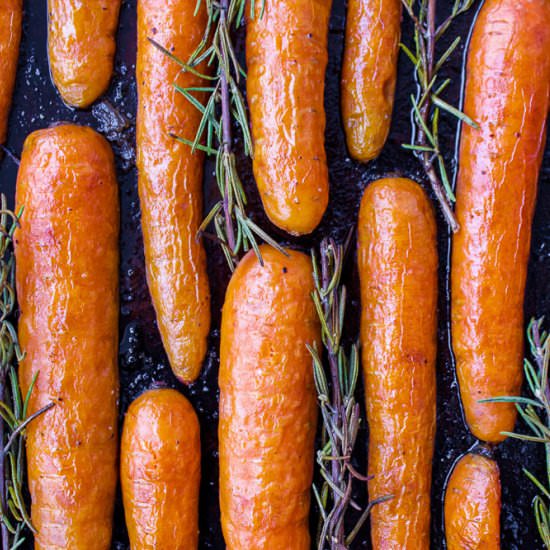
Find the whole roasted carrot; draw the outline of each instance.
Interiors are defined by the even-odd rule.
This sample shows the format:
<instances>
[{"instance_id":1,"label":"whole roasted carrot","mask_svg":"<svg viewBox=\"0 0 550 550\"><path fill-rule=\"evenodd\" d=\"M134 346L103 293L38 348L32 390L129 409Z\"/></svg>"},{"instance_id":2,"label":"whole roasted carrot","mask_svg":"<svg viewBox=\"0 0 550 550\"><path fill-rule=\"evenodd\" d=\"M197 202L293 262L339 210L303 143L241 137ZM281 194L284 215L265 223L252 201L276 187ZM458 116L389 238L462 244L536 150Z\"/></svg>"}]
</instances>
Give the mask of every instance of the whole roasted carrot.
<instances>
[{"instance_id":1,"label":"whole roasted carrot","mask_svg":"<svg viewBox=\"0 0 550 550\"><path fill-rule=\"evenodd\" d=\"M203 79L189 72L182 72L178 64L147 39L153 39L179 59L187 61L201 40L205 29L207 18L204 2L194 16L197 0L138 0L138 43L137 66L138 102L137 129L137 158L139 174L138 180L148 285L157 316L160 333L173 371L182 382L189 383L197 378L206 352L206 340L210 325L210 301L204 249L196 237L202 218L202 192L203 154L175 140L170 134L175 134L193 141L201 119L201 113L174 88L175 83L184 88L205 86Z\"/></svg>"},{"instance_id":2,"label":"whole roasted carrot","mask_svg":"<svg viewBox=\"0 0 550 550\"><path fill-rule=\"evenodd\" d=\"M22 0L7 0L3 3L0 13L0 143L4 143L6 139L9 114L15 82L21 34L22 18Z\"/></svg>"},{"instance_id":3,"label":"whole roasted carrot","mask_svg":"<svg viewBox=\"0 0 550 550\"><path fill-rule=\"evenodd\" d=\"M291 550L310 550L310 541L308 522L313 466L317 411L311 358L305 344L312 345L320 340L320 330L311 294L313 290L312 264L308 256L292 251L288 257L268 246L262 246L263 268L251 251L240 262L228 286L222 317L219 385L220 389L220 502L223 533L228 550L262 550L267 548Z\"/></svg>"},{"instance_id":4,"label":"whole roasted carrot","mask_svg":"<svg viewBox=\"0 0 550 550\"><path fill-rule=\"evenodd\" d=\"M181 550L192 550L198 548L198 510L200 475L200 435L198 419L189 401L174 389L156 389L145 392L131 404L126 414L121 443L121 483L126 521L132 550L160 549Z\"/></svg>"},{"instance_id":5,"label":"whole roasted carrot","mask_svg":"<svg viewBox=\"0 0 550 550\"><path fill-rule=\"evenodd\" d=\"M374 507L371 514L371 536L374 549L405 549L429 548L431 473L436 421L436 393L435 370L436 346L437 269L436 226L430 202L420 187L409 179L393 178L379 180L369 186L362 197L358 226L358 259L362 304L361 327L362 356L369 430L369 496L372 500L393 494L392 499Z\"/></svg>"},{"instance_id":6,"label":"whole roasted carrot","mask_svg":"<svg viewBox=\"0 0 550 550\"><path fill-rule=\"evenodd\" d=\"M523 336L523 302L538 176L545 140L550 88L550 4L547 0L487 0L478 16L470 43L467 65L464 111L479 124L479 130L465 125L461 137L457 189L456 214L460 229L453 239L451 280L452 286L452 338L461 396L467 422L473 434L483 441L498 442L506 437L500 432L513 430L516 416L515 404L509 403L479 403L480 399L519 394L522 378Z\"/></svg>"},{"instance_id":7,"label":"whole roasted carrot","mask_svg":"<svg viewBox=\"0 0 550 550\"><path fill-rule=\"evenodd\" d=\"M48 43L50 70L54 82L63 100L69 105L81 108L87 108L106 91L112 75L114 54L116 47L115 39L121 0L88 0L84 3L80 0L48 0Z\"/></svg>"},{"instance_id":8,"label":"whole roasted carrot","mask_svg":"<svg viewBox=\"0 0 550 550\"><path fill-rule=\"evenodd\" d=\"M352 157L359 161L366 162L378 156L387 138L391 122L397 73L397 62L399 50L401 15L401 0L350 0L347 10L346 31L341 85L343 122L349 151Z\"/></svg>"},{"instance_id":9,"label":"whole roasted carrot","mask_svg":"<svg viewBox=\"0 0 550 550\"><path fill-rule=\"evenodd\" d=\"M469 453L460 458L453 470L446 487L444 508L446 541L448 550L500 550L500 518L501 494L498 464L493 460L477 454Z\"/></svg>"},{"instance_id":10,"label":"whole roasted carrot","mask_svg":"<svg viewBox=\"0 0 550 550\"><path fill-rule=\"evenodd\" d=\"M327 60L327 39L331 0L279 0L275 2L256 2L254 15L247 24L246 48L247 72L247 91L254 148L253 171L266 213L273 223L288 232L296 235L310 233L317 227L327 207L329 190L328 174L324 144L325 119L324 102L324 83Z\"/></svg>"},{"instance_id":11,"label":"whole roasted carrot","mask_svg":"<svg viewBox=\"0 0 550 550\"><path fill-rule=\"evenodd\" d=\"M90 128L72 125L63 125L32 133L24 144L17 183L16 207L24 207L24 215L15 236L17 291L20 308L19 340L26 357L20 363L21 390L26 394L33 379L37 376L30 402L30 415L50 403L56 404L27 427L28 480L32 504L32 520L36 529L35 546L36 550L100 550L110 548L112 520L116 483L118 372L118 244L119 222L118 191L112 152L107 142Z\"/></svg>"}]
</instances>

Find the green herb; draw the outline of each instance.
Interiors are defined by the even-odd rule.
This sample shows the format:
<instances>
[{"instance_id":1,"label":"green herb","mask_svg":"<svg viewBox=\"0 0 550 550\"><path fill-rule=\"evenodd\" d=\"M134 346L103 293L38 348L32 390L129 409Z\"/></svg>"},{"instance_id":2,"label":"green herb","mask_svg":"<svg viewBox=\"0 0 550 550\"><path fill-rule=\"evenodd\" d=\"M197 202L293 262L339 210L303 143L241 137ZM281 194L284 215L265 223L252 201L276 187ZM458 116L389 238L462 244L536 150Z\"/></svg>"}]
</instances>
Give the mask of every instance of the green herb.
<instances>
[{"instance_id":1,"label":"green herb","mask_svg":"<svg viewBox=\"0 0 550 550\"><path fill-rule=\"evenodd\" d=\"M540 492L533 501L534 515L541 539L546 547L550 549L550 515L549 511L550 499L550 388L549 384L550 340L548 333L542 330L543 319L536 320L532 319L527 330L527 337L533 361L525 358L524 365L525 375L531 397L500 397L484 400L480 402L508 402L515 403L518 412L530 430L531 435L503 432L503 435L525 441L542 443L545 447L546 469L546 476L544 480L540 480L531 472L527 468L523 468L524 473Z\"/></svg>"},{"instance_id":2,"label":"green herb","mask_svg":"<svg viewBox=\"0 0 550 550\"><path fill-rule=\"evenodd\" d=\"M213 222L216 236L204 234L219 242L231 269L235 265L241 253L253 248L261 262L258 239L265 241L278 249L284 251L267 233L247 216L247 198L238 171L237 162L232 143L234 126L238 127L242 135L245 155L253 157L253 145L247 118L245 101L239 89L240 81L247 76L237 59L232 39L232 31L241 27L247 0L205 0L208 14L208 23L203 39L190 58L183 63L159 45L154 43L179 64L184 70L203 77L209 84L203 87L175 88L203 115L194 141L175 136L179 141L215 157L216 179L221 197L203 221L199 231L203 232ZM198 66L206 62L213 70L213 76L201 73ZM208 93L208 98L204 105L196 97L197 93ZM255 16L255 1L250 1L250 17ZM260 16L264 13L262 0ZM202 0L197 0L198 11Z\"/></svg>"},{"instance_id":3,"label":"green herb","mask_svg":"<svg viewBox=\"0 0 550 550\"><path fill-rule=\"evenodd\" d=\"M436 23L436 0L402 0L404 9L414 23L414 44L411 48L401 43L402 50L414 65L415 76L419 87L417 95L411 95L412 113L412 133L411 142L402 146L413 151L421 163L446 220L453 231L458 231L458 226L452 206L455 200L444 157L440 147L439 128L440 111L445 111L464 123L477 127L475 122L459 110L442 99L442 94L450 83L450 79L441 79L439 73L441 69L460 43L462 38L457 37L439 58L435 57L437 44L456 18L470 9L475 0L454 0L450 15L437 27Z\"/></svg>"},{"instance_id":4,"label":"green herb","mask_svg":"<svg viewBox=\"0 0 550 550\"><path fill-rule=\"evenodd\" d=\"M346 303L346 288L341 283L344 261L351 237L351 233L344 245L337 245L333 239L324 239L320 246L320 263L316 253L312 250L315 290L312 295L321 324L323 344L327 354L328 366L324 364L321 353L316 346L308 346L313 359L314 376L322 418L322 445L317 454L317 462L323 482L319 490L314 484L313 489L320 513L317 549L346 550L354 540L375 504L388 500L391 496L380 498L363 507L356 503L352 497L354 481L366 482L367 478L356 471L351 464L361 420L359 404L355 401L355 393L359 372L359 359L357 346L353 345L348 356L342 345ZM346 534L345 524L350 508L361 514L353 529Z\"/></svg>"},{"instance_id":5,"label":"green herb","mask_svg":"<svg viewBox=\"0 0 550 550\"><path fill-rule=\"evenodd\" d=\"M15 363L23 357L18 344L17 335L11 320L16 304L14 277L13 234L17 226L21 212L16 215L7 209L6 197L1 194L0 201L0 443L2 447L0 453L0 501L2 550L13 550L22 546L25 540L24 534L26 526L34 532L24 501L23 488L25 471L24 464L24 429L32 420L54 405L52 403L29 417L27 413L30 397L36 378L32 382L28 391L24 398L21 394Z\"/></svg>"}]
</instances>

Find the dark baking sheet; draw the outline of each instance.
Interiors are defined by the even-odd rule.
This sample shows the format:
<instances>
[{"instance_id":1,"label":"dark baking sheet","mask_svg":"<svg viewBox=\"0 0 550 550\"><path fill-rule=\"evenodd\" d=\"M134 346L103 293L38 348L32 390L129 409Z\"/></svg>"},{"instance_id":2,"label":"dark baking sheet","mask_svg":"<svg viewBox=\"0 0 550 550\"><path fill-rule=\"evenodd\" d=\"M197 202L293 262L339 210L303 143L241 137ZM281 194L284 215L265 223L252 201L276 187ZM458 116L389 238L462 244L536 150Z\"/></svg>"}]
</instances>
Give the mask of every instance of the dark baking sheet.
<instances>
[{"instance_id":1,"label":"dark baking sheet","mask_svg":"<svg viewBox=\"0 0 550 550\"><path fill-rule=\"evenodd\" d=\"M213 320L209 351L200 380L189 388L179 386L171 375L156 328L154 315L145 285L139 208L133 159L134 121L136 109L135 68L135 24L136 0L123 0L114 80L106 97L127 120L127 126L105 114L105 106L99 105L89 111L73 111L61 102L50 80L46 53L47 20L46 0L27 0L23 42L7 147L18 157L27 133L61 120L90 124L106 134L113 143L118 162L122 215L120 287L121 291L120 342L121 419L131 400L156 381L162 380L179 389L190 398L199 415L202 427L203 467L201 502L201 548L223 548L217 500L218 455L217 450L217 378L220 311L229 274L219 249L207 241ZM424 181L416 161L399 146L410 138L409 97L415 88L410 63L401 55L397 96L391 135L381 157L365 167L348 159L341 125L339 105L339 78L345 19L345 0L335 0L331 22L326 96L327 126L326 138L331 180L331 204L322 224L312 236L290 242L305 250L328 234L341 239L356 222L359 201L364 187L377 177L396 172ZM455 459L475 443L464 427L449 348L447 271L449 248L447 229L439 216L440 284L438 387L438 427L434 465L432 535L432 549L443 548L442 521L442 496L446 477ZM503 487L502 546L506 550L543 548L537 536L531 509L534 487L522 475L521 466L527 464L537 474L545 470L541 446L508 440L495 451L501 470ZM548 313L550 282L550 156L547 152L541 177L525 308L526 317ZM357 277L354 262L350 260L346 275L350 293L348 333L350 339L356 338L359 306ZM288 244L288 238L270 227L264 216L251 177L249 164L245 159L240 166L250 199L252 216ZM0 186L12 202L17 166L8 156L0 164ZM450 59L446 72L455 82L447 97L454 103L459 99L463 49ZM113 549L128 549L120 497L117 504ZM205 209L217 199L211 164L205 178ZM467 36L474 14L474 9L453 27L450 34ZM448 151L454 151L454 130L445 119L441 134ZM368 528L364 528L354 547L369 548ZM412 35L411 23L405 18L403 40L410 44ZM453 0L439 0L441 17L449 10ZM367 449L366 428L361 431L361 449ZM364 468L365 453L361 452L357 463Z\"/></svg>"}]
</instances>

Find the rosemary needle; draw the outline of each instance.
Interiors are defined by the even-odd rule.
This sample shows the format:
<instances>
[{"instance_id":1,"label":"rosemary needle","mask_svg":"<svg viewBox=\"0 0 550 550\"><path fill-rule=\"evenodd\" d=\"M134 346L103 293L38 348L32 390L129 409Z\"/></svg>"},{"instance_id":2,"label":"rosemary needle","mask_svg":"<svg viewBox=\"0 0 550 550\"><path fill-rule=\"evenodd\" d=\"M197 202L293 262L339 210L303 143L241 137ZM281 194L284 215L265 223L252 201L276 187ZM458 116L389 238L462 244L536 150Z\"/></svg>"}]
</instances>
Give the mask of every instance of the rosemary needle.
<instances>
[{"instance_id":1,"label":"rosemary needle","mask_svg":"<svg viewBox=\"0 0 550 550\"><path fill-rule=\"evenodd\" d=\"M371 503L363 509L351 498L354 481L364 482L367 478L358 473L351 463L361 420L359 404L355 401L355 392L359 374L359 358L357 346L353 345L349 356L345 352L342 343L346 303L346 289L341 280L345 257L351 238L351 232L342 246L331 239L324 239L321 244L319 254L312 250L315 289L312 296L322 326L322 338L329 365L324 364L320 350L316 346L308 347L313 359L314 377L323 424L321 448L317 451L317 463L323 483L320 488L313 486L313 490L320 514L320 521L317 544L319 550L346 550L356 537L373 506L392 497L387 496ZM347 515L350 508L363 513L348 535L345 529Z\"/></svg>"},{"instance_id":2,"label":"rosemary needle","mask_svg":"<svg viewBox=\"0 0 550 550\"><path fill-rule=\"evenodd\" d=\"M36 378L32 382L25 398L21 395L15 364L23 357L17 339L17 334L11 321L16 305L14 278L15 265L13 251L13 235L23 211L16 214L8 210L6 197L2 194L0 198L0 440L2 448L0 459L0 501L2 550L14 550L22 545L25 539L25 527L34 532L26 507L23 494L24 472L24 430L29 423L53 405L53 403L30 416L27 415L29 400Z\"/></svg>"},{"instance_id":3,"label":"rosemary needle","mask_svg":"<svg viewBox=\"0 0 550 550\"><path fill-rule=\"evenodd\" d=\"M534 499L532 505L539 534L546 548L550 548L550 400L549 370L550 362L550 339L548 333L542 329L544 318L536 320L532 318L527 330L527 335L532 361L526 358L524 362L524 369L527 385L532 397L519 397L515 396L501 397L483 400L480 402L510 402L515 404L519 414L533 435L506 433L509 437L521 440L541 443L545 446L546 476L544 480L537 479L527 468L523 468L524 473L527 477L538 489L539 493Z\"/></svg>"}]
</instances>

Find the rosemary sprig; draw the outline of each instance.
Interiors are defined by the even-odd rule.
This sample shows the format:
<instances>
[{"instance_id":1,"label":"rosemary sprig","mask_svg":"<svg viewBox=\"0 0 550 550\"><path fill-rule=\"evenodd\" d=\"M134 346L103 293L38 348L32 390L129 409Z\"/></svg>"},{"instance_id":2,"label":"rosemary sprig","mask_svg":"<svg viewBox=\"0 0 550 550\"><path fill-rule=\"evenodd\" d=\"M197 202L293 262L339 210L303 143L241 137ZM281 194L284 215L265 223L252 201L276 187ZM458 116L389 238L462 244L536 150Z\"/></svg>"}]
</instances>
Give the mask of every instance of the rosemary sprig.
<instances>
[{"instance_id":1,"label":"rosemary sprig","mask_svg":"<svg viewBox=\"0 0 550 550\"><path fill-rule=\"evenodd\" d=\"M234 126L239 127L243 139L245 156L253 157L253 148L245 102L239 87L242 78L247 77L238 60L232 40L232 31L241 27L247 0L205 0L208 14L208 23L203 39L189 59L184 62L173 57L165 48L160 48L181 65L183 70L199 75L208 81L208 86L183 88L176 85L176 89L203 115L194 141L175 136L179 141L215 157L215 175L221 197L205 218L199 230L203 233L210 224L214 224L216 236L204 234L219 242L231 269L235 265L241 253L253 248L261 262L262 261L257 239L262 240L283 251L281 247L261 228L247 216L247 198L239 174L232 141ZM213 76L201 73L200 67L204 62L213 70ZM207 94L208 98L204 104L196 97L196 93ZM250 1L250 17L255 15L255 1ZM202 0L197 0L198 11ZM263 13L263 0L259 15Z\"/></svg>"},{"instance_id":2,"label":"rosemary sprig","mask_svg":"<svg viewBox=\"0 0 550 550\"><path fill-rule=\"evenodd\" d=\"M24 464L24 429L31 421L54 404L49 405L32 415L27 414L30 397L36 378L32 382L24 399L21 393L15 364L23 357L17 340L17 334L11 320L16 304L16 297L14 288L14 275L15 265L13 253L13 235L22 212L15 214L8 210L6 198L2 193L0 197L0 446L0 490L1 538L2 550L15 550L25 542L25 526L34 532L26 507L23 494L23 487L25 471Z\"/></svg>"},{"instance_id":3,"label":"rosemary sprig","mask_svg":"<svg viewBox=\"0 0 550 550\"><path fill-rule=\"evenodd\" d=\"M540 536L546 548L550 548L550 402L549 368L550 360L550 339L548 333L542 329L544 318L536 320L532 319L529 324L527 331L527 337L533 362L526 358L524 362L524 368L525 376L531 396L527 397L512 396L508 397L498 397L481 401L484 402L510 402L515 404L519 414L530 430L532 435L503 432L503 434L516 439L543 444L545 448L546 470L546 476L544 480L540 480L526 468L522 468L524 473L540 492L533 501L533 508L536 522Z\"/></svg>"},{"instance_id":4,"label":"rosemary sprig","mask_svg":"<svg viewBox=\"0 0 550 550\"><path fill-rule=\"evenodd\" d=\"M411 143L402 145L404 148L412 150L420 161L446 220L454 233L459 229L452 206L455 200L439 138L439 126L440 112L445 111L465 123L477 128L476 123L458 109L446 102L441 96L450 83L450 79L441 79L439 75L440 70L461 42L461 37L457 37L438 59L436 55L437 44L456 18L470 9L475 0L454 0L450 15L438 26L436 22L436 13L437 0L402 0L404 9L414 23L414 45L410 48L404 44L400 44L403 51L413 64L418 87L417 95L411 95L412 111L411 115L412 125Z\"/></svg>"},{"instance_id":5,"label":"rosemary sprig","mask_svg":"<svg viewBox=\"0 0 550 550\"><path fill-rule=\"evenodd\" d=\"M346 303L346 288L341 283L344 261L351 237L351 232L344 245L337 245L333 239L324 239L320 246L320 263L314 250L312 254L315 289L312 295L322 328L322 338L328 361L328 369L324 364L321 353L315 345L308 347L313 359L314 376L323 423L321 448L317 451L317 462L323 482L319 489L314 485L313 490L320 513L320 520L317 543L319 549L346 550L357 535L375 504L388 500L391 496L378 499L363 508L351 497L355 479L362 482L368 479L356 471L351 462L361 421L359 404L355 401L355 393L359 372L359 361L357 345L352 346L349 357L342 346L342 340ZM362 514L351 531L346 534L346 519L350 507Z\"/></svg>"}]
</instances>

